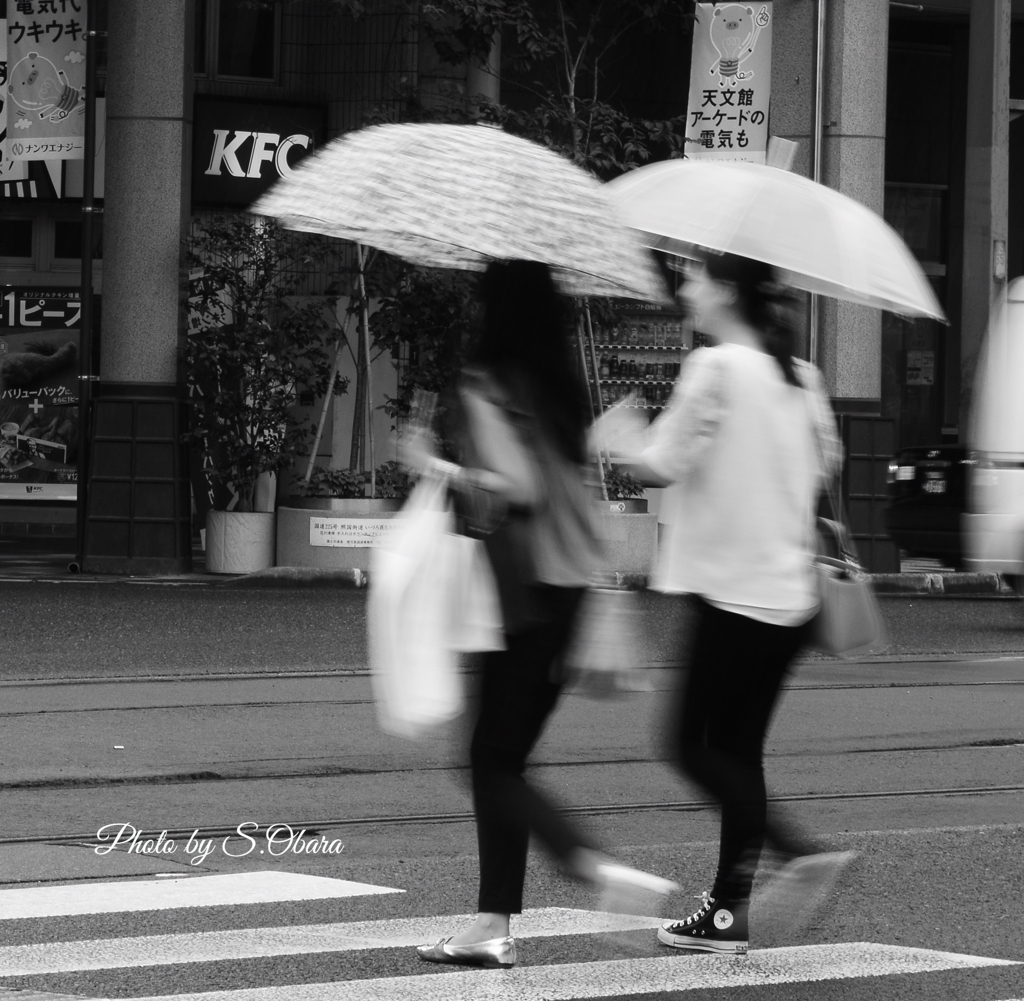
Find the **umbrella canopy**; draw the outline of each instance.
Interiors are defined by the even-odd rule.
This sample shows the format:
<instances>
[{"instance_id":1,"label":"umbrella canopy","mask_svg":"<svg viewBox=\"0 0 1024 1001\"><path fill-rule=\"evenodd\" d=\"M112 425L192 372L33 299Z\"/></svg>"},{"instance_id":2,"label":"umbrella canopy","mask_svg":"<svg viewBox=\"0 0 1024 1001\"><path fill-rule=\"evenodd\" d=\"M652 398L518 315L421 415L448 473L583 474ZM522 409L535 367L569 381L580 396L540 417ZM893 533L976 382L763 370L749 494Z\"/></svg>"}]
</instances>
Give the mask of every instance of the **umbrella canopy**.
<instances>
[{"instance_id":1,"label":"umbrella canopy","mask_svg":"<svg viewBox=\"0 0 1024 1001\"><path fill-rule=\"evenodd\" d=\"M691 257L696 247L727 252L772 264L780 270L782 280L794 287L907 315L945 320L944 313L921 267L899 235L874 212L845 195L788 171L750 163L673 160L641 167L610 182L605 188L627 223L638 230L647 246Z\"/></svg>"},{"instance_id":2,"label":"umbrella canopy","mask_svg":"<svg viewBox=\"0 0 1024 1001\"><path fill-rule=\"evenodd\" d=\"M634 232L618 221L600 182L562 156L536 143L481 125L403 124L371 127L335 140L274 185L250 210L256 214L275 217L288 228L334 236L374 247L420 265L482 271L491 260L528 259L550 264L562 290L571 294L614 295L660 301L668 296L655 266Z\"/></svg>"}]
</instances>

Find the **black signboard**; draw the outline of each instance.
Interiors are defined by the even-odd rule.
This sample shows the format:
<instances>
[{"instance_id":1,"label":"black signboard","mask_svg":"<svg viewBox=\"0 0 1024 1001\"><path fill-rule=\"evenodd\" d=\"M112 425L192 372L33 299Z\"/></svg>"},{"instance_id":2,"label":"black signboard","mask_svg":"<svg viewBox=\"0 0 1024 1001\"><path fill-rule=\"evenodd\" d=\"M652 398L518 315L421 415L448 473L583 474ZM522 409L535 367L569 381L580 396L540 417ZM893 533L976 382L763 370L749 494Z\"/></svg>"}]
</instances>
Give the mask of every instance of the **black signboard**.
<instances>
[{"instance_id":1,"label":"black signboard","mask_svg":"<svg viewBox=\"0 0 1024 1001\"><path fill-rule=\"evenodd\" d=\"M192 188L194 204L214 206L248 206L278 178L287 175L298 162L323 140L325 115L323 107L304 105L244 102L233 100L196 97L194 118Z\"/></svg>"}]
</instances>

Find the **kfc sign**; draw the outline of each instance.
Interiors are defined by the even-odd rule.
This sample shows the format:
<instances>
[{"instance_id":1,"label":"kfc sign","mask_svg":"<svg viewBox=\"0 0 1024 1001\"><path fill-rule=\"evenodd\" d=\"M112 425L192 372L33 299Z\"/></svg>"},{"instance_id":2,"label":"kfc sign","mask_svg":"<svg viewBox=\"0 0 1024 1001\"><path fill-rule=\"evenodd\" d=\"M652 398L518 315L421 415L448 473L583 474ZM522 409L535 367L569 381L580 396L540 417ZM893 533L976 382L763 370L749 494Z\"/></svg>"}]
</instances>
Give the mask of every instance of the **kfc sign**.
<instances>
[{"instance_id":1,"label":"kfc sign","mask_svg":"<svg viewBox=\"0 0 1024 1001\"><path fill-rule=\"evenodd\" d=\"M228 206L248 206L278 178L289 176L300 159L311 151L322 139L324 116L323 108L300 105L262 104L196 97L193 139L193 200L194 204Z\"/></svg>"}]
</instances>

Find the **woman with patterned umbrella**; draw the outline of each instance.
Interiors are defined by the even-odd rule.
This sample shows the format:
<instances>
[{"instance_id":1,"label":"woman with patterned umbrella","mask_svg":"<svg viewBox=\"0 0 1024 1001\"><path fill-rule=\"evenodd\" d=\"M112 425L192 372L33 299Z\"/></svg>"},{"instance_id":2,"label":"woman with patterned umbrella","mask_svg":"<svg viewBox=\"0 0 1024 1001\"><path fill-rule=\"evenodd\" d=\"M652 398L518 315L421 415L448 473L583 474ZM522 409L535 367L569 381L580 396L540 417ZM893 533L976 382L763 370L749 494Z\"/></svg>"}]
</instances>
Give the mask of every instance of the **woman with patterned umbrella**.
<instances>
[{"instance_id":1,"label":"woman with patterned umbrella","mask_svg":"<svg viewBox=\"0 0 1024 1001\"><path fill-rule=\"evenodd\" d=\"M418 265L483 271L491 260L531 260L549 265L561 292L572 295L612 295L656 301L665 301L665 292L653 261L633 232L620 223L600 181L553 150L487 125L400 124L373 127L341 137L305 160L252 207L254 214L276 217L285 227L341 238L368 245Z\"/></svg>"}]
</instances>

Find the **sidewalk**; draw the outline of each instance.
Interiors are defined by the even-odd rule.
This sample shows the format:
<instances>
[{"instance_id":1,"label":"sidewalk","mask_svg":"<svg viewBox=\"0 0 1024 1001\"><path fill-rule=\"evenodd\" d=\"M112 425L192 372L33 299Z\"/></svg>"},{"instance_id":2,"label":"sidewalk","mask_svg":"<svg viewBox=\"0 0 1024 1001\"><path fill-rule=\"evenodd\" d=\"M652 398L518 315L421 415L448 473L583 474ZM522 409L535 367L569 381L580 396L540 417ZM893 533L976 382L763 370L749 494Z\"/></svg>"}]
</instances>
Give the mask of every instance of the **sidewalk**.
<instances>
[{"instance_id":1,"label":"sidewalk","mask_svg":"<svg viewBox=\"0 0 1024 1001\"><path fill-rule=\"evenodd\" d=\"M118 583L264 588L318 587L323 588L362 588L368 584L368 574L364 571L277 567L251 574L239 575L211 574L205 572L203 551L197 548L193 552L193 573L132 576L127 575L71 573L68 568L75 554L22 549L16 542L6 541L0 545L0 582L29 581L60 583ZM935 560L908 559L902 562L902 573L874 574L873 578L877 594L897 596L975 596L1014 597L1015 593L998 574L959 572ZM641 575L620 575L622 585L644 587L647 580Z\"/></svg>"}]
</instances>

